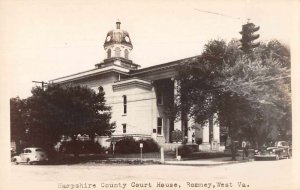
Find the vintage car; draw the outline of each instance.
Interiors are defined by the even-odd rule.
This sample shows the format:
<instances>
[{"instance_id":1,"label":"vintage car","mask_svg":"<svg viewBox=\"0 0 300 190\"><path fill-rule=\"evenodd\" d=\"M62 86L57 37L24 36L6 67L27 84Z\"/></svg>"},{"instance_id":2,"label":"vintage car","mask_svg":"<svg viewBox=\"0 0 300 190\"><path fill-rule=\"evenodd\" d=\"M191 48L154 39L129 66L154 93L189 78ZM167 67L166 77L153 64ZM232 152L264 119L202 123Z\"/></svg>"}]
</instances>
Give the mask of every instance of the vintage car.
<instances>
[{"instance_id":1,"label":"vintage car","mask_svg":"<svg viewBox=\"0 0 300 190\"><path fill-rule=\"evenodd\" d=\"M283 141L276 141L273 145L273 146L267 148L267 150L273 151L277 156L278 154L279 159L284 158L290 158L291 156L291 149L288 143L289 142Z\"/></svg>"},{"instance_id":2,"label":"vintage car","mask_svg":"<svg viewBox=\"0 0 300 190\"><path fill-rule=\"evenodd\" d=\"M277 141L271 144L273 145L269 147L263 147L260 151L256 150L255 152L254 159L257 160L278 160L284 158L290 158L292 154L291 149L287 142L285 141Z\"/></svg>"},{"instance_id":3,"label":"vintage car","mask_svg":"<svg viewBox=\"0 0 300 190\"><path fill-rule=\"evenodd\" d=\"M26 163L30 164L35 163L48 161L48 158L45 151L43 149L34 147L30 147L32 148L25 148L22 152L22 153L18 155L13 157L12 160L13 162L17 164L22 163Z\"/></svg>"}]
</instances>

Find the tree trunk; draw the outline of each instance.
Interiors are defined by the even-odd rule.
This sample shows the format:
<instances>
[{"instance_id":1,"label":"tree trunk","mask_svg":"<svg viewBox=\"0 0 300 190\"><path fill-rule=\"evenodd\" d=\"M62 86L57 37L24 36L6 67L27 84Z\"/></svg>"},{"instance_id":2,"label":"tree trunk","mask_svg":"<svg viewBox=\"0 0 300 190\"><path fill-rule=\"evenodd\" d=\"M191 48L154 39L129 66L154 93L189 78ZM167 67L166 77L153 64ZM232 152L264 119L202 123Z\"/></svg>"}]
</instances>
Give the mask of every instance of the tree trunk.
<instances>
[{"instance_id":1,"label":"tree trunk","mask_svg":"<svg viewBox=\"0 0 300 190\"><path fill-rule=\"evenodd\" d=\"M71 147L74 157L76 157L77 159L78 155L78 149L80 148L79 145L78 141L74 135L72 138L72 142Z\"/></svg>"},{"instance_id":2,"label":"tree trunk","mask_svg":"<svg viewBox=\"0 0 300 190\"><path fill-rule=\"evenodd\" d=\"M236 145L234 141L233 135L232 134L232 130L231 132L232 128L229 127L228 130L228 135L230 139L231 156L233 161L236 161Z\"/></svg>"},{"instance_id":3,"label":"tree trunk","mask_svg":"<svg viewBox=\"0 0 300 190\"><path fill-rule=\"evenodd\" d=\"M234 141L231 137L231 156L233 161L236 161L236 146Z\"/></svg>"}]
</instances>

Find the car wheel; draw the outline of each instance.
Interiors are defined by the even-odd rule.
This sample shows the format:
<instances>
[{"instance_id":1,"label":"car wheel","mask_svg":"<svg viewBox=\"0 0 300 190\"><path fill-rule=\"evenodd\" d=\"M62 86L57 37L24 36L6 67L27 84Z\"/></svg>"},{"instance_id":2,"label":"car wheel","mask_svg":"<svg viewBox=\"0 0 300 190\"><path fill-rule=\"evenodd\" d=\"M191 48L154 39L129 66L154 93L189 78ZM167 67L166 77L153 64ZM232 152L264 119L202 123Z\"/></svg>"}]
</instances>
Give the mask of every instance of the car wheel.
<instances>
[{"instance_id":1,"label":"car wheel","mask_svg":"<svg viewBox=\"0 0 300 190\"><path fill-rule=\"evenodd\" d=\"M14 158L13 157L12 162L17 165L20 163L18 163L16 158Z\"/></svg>"},{"instance_id":2,"label":"car wheel","mask_svg":"<svg viewBox=\"0 0 300 190\"><path fill-rule=\"evenodd\" d=\"M32 164L29 158L25 161L30 165Z\"/></svg>"}]
</instances>

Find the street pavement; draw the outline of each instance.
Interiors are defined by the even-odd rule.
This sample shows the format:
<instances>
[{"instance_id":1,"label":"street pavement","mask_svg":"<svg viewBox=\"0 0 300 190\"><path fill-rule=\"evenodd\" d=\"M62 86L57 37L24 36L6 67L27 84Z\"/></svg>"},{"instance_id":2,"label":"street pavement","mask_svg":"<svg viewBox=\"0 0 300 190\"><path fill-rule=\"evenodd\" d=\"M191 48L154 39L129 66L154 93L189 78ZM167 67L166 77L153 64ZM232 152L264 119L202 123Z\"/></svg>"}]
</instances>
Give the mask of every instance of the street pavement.
<instances>
[{"instance_id":1,"label":"street pavement","mask_svg":"<svg viewBox=\"0 0 300 190\"><path fill-rule=\"evenodd\" d=\"M134 186L137 183L152 185L150 189L161 189L172 190L177 188L156 186L160 183L180 184L177 189L205 190L203 189L224 189L228 190L235 189L243 189L247 190L262 189L279 189L281 190L300 189L298 182L294 179L292 159L284 159L277 161L261 161L239 162L230 163L221 160L217 161L202 160L198 160L198 165L194 165L197 161L178 161L181 163L186 163L186 165L174 165L177 163L167 163L173 165L124 165L114 164L110 165L104 164L89 163L72 165L12 165L6 176L8 180L4 189L10 190L21 189L49 189L53 190L72 189L80 190L87 189L92 189L85 186L74 186L76 185L90 183L95 185L93 189L104 189L105 185L122 183L126 184L126 188L118 187L108 188L111 190L126 189L147 189ZM215 162L222 163L221 165L209 164ZM70 187L66 184L74 184ZM206 163L206 166L200 164Z\"/></svg>"}]
</instances>

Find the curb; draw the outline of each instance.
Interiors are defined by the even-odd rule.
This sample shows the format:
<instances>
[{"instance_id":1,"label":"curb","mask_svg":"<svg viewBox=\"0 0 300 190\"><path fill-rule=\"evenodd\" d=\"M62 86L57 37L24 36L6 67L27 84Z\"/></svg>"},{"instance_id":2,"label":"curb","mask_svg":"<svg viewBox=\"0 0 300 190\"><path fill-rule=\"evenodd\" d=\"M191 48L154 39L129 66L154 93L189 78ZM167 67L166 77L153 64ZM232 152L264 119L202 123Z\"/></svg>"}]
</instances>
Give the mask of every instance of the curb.
<instances>
[{"instance_id":1,"label":"curb","mask_svg":"<svg viewBox=\"0 0 300 190\"><path fill-rule=\"evenodd\" d=\"M218 166L225 165L236 164L240 163L253 162L250 160L243 160L241 161L231 161L223 163L209 164L200 164L202 163L196 164L197 163L193 164L177 163L168 163L166 162L161 164L166 165L170 165L185 166Z\"/></svg>"}]
</instances>

